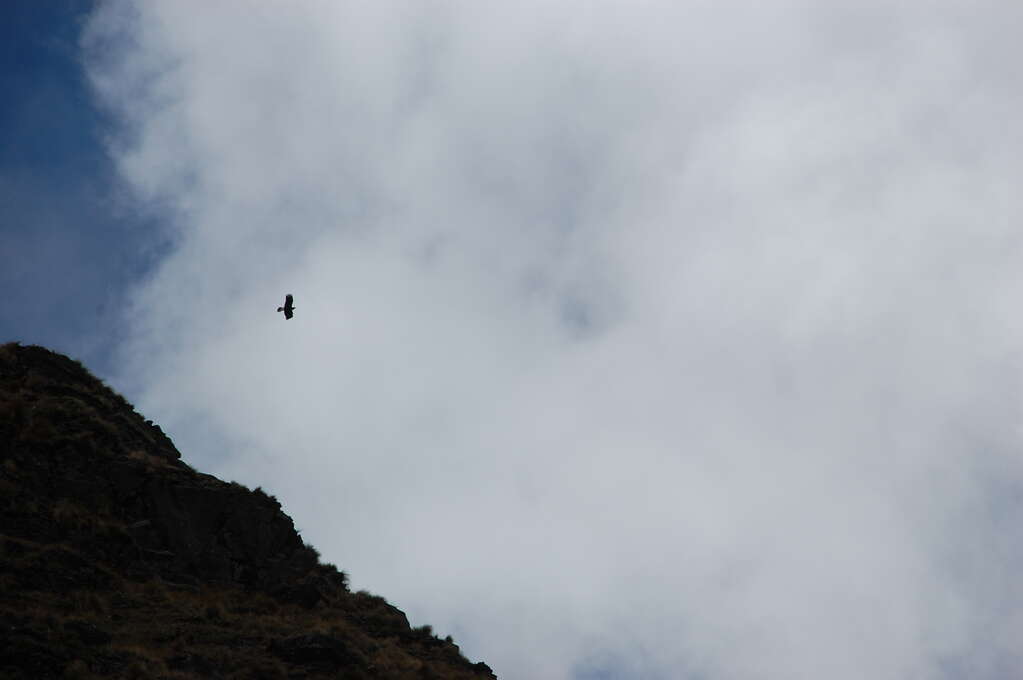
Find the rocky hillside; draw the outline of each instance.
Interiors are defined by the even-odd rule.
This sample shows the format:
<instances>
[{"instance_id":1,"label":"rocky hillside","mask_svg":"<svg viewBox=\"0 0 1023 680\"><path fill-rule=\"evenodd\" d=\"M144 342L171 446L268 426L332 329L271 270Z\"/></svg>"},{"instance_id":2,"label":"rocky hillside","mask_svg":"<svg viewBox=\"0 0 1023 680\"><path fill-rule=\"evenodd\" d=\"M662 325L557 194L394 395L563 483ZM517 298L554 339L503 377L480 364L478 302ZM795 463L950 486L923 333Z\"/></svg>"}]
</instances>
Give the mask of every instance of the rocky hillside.
<instances>
[{"instance_id":1,"label":"rocky hillside","mask_svg":"<svg viewBox=\"0 0 1023 680\"><path fill-rule=\"evenodd\" d=\"M6 344L0 350L0 678L46 678L494 678L489 666L467 661L450 638L438 639L427 626L413 630L402 612L376 595L349 592L344 573L319 561L316 549L303 543L274 496L202 474L184 464L169 437L75 361L40 347Z\"/></svg>"}]
</instances>

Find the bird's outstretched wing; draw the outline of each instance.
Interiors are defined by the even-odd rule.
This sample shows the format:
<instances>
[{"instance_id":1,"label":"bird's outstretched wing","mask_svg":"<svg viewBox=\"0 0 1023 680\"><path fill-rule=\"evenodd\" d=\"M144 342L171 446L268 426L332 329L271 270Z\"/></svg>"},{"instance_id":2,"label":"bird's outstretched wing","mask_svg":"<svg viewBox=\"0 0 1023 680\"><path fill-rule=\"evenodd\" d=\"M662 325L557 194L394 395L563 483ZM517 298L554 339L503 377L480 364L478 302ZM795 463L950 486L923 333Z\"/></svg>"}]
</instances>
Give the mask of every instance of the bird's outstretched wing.
<instances>
[{"instance_id":1,"label":"bird's outstretched wing","mask_svg":"<svg viewBox=\"0 0 1023 680\"><path fill-rule=\"evenodd\" d=\"M285 307L289 307L293 306L293 298L292 294L286 294L285 303Z\"/></svg>"}]
</instances>

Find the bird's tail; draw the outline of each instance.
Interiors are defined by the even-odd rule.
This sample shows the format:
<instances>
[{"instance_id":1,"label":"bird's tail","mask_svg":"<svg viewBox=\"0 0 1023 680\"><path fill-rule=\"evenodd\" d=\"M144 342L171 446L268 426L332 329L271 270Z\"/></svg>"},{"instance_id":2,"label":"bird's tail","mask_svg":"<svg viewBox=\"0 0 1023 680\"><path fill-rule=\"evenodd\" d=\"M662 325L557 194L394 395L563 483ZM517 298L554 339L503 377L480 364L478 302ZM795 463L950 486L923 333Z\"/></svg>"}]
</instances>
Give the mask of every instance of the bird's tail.
<instances>
[{"instance_id":1,"label":"bird's tail","mask_svg":"<svg viewBox=\"0 0 1023 680\"><path fill-rule=\"evenodd\" d=\"M277 310L277 312L279 312L283 311L283 307L278 307Z\"/></svg>"}]
</instances>

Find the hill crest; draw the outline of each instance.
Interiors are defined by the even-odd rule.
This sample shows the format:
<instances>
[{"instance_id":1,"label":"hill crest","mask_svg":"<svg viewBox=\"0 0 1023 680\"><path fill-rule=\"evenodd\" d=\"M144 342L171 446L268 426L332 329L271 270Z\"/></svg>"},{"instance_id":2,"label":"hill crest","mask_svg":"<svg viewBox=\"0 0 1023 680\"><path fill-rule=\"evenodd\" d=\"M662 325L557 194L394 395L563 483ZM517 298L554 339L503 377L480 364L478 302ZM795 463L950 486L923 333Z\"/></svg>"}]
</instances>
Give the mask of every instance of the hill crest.
<instances>
[{"instance_id":1,"label":"hill crest","mask_svg":"<svg viewBox=\"0 0 1023 680\"><path fill-rule=\"evenodd\" d=\"M317 550L303 542L274 496L195 471L186 464L166 434L77 362L40 346L0 345L0 496L3 507L0 541L0 609L5 630L0 643L0 673L6 677L149 678L489 678L495 677L488 665L465 660L451 638L438 639L427 625L413 630L403 613L376 595L349 592L345 573L319 561Z\"/></svg>"}]
</instances>

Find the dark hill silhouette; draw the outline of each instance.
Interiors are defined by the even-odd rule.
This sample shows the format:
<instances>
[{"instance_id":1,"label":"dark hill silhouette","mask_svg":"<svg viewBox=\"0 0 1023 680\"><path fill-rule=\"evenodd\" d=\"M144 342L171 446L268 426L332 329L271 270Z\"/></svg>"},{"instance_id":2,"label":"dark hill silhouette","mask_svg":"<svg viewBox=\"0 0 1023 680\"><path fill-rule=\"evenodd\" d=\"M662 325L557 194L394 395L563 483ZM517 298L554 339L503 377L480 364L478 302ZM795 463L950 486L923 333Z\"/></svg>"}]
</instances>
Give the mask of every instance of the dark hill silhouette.
<instances>
[{"instance_id":1,"label":"dark hill silhouette","mask_svg":"<svg viewBox=\"0 0 1023 680\"><path fill-rule=\"evenodd\" d=\"M450 638L438 639L427 625L413 630L402 612L375 595L349 592L345 574L319 560L316 550L303 542L274 496L192 470L160 427L140 416L128 402L90 374L81 364L44 348L11 343L0 346L0 636L0 678L168 678L282 679L287 678L493 678L489 666L467 661Z\"/></svg>"}]
</instances>

